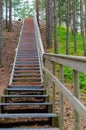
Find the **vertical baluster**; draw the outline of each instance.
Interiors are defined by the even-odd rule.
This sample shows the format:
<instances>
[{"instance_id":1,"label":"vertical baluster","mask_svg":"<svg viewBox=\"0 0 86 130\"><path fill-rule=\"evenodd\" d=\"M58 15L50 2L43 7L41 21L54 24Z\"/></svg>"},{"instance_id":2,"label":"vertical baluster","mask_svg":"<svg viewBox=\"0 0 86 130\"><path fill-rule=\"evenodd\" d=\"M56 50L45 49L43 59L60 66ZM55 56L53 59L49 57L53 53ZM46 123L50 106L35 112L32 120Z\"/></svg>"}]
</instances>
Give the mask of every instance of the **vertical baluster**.
<instances>
[{"instance_id":1,"label":"vertical baluster","mask_svg":"<svg viewBox=\"0 0 86 130\"><path fill-rule=\"evenodd\" d=\"M74 78L74 95L78 100L79 98L79 85L78 76L78 72L75 70L73 70ZM75 125L74 123L75 127L75 130L80 130L79 117L78 113L74 110L75 120Z\"/></svg>"},{"instance_id":2,"label":"vertical baluster","mask_svg":"<svg viewBox=\"0 0 86 130\"><path fill-rule=\"evenodd\" d=\"M49 90L50 92L49 87L49 81L45 72L44 73L44 84L47 91L47 95L49 95ZM45 58L44 61L44 65L47 69L49 65L49 63Z\"/></svg>"},{"instance_id":3,"label":"vertical baluster","mask_svg":"<svg viewBox=\"0 0 86 130\"><path fill-rule=\"evenodd\" d=\"M64 104L63 95L60 91L60 129L63 130L64 130ZM63 65L60 65L60 80L63 84L64 79L63 70Z\"/></svg>"},{"instance_id":4,"label":"vertical baluster","mask_svg":"<svg viewBox=\"0 0 86 130\"><path fill-rule=\"evenodd\" d=\"M53 97L52 101L53 109L53 113L55 113L55 83L53 83ZM53 73L55 76L56 71L55 64L55 62L52 62L53 68Z\"/></svg>"}]
</instances>

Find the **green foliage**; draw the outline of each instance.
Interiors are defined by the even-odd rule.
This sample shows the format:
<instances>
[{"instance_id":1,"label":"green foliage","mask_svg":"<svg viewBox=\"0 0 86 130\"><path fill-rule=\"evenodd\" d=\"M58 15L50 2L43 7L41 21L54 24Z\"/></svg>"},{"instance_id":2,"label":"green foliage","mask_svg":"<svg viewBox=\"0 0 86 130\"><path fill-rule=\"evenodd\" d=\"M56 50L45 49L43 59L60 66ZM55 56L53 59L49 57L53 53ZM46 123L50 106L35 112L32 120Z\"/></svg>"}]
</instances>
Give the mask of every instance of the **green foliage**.
<instances>
[{"instance_id":1,"label":"green foliage","mask_svg":"<svg viewBox=\"0 0 86 130\"><path fill-rule=\"evenodd\" d=\"M79 79L80 88L82 88L80 89L86 90L86 74L80 73L79 76L80 81Z\"/></svg>"},{"instance_id":2,"label":"green foliage","mask_svg":"<svg viewBox=\"0 0 86 130\"><path fill-rule=\"evenodd\" d=\"M74 55L81 56L84 54L83 42L82 37L79 32L78 34L77 32L77 37L76 35L77 41L77 51L78 52L74 53L74 37L70 29L69 34L69 43L70 49L69 47L70 51L69 50L70 54L70 55ZM59 48L58 51L59 49L59 54L65 54L66 50L65 52L66 48L66 28L64 27L58 27L58 44ZM64 67L64 80L66 83L70 83L68 82L72 83L73 81L73 70L72 69L68 67ZM82 73L80 73L79 76L79 83L80 87L82 90L86 90L86 75ZM54 47L48 51L51 53L54 53ZM57 71L58 73L60 69L57 65ZM53 33L52 37L54 35ZM51 38L54 39L54 38L55 37Z\"/></svg>"},{"instance_id":3,"label":"green foliage","mask_svg":"<svg viewBox=\"0 0 86 130\"><path fill-rule=\"evenodd\" d=\"M64 67L64 78L65 82L72 82L73 77L73 73L71 68L67 67Z\"/></svg>"},{"instance_id":4,"label":"green foliage","mask_svg":"<svg viewBox=\"0 0 86 130\"><path fill-rule=\"evenodd\" d=\"M77 51L78 52L74 53L74 37L70 29L69 34L69 51L70 55L80 55L78 56L83 55L84 51L83 53L84 48L83 50L83 45L82 42L83 44L82 37L79 32L76 37L77 39ZM66 28L64 27L58 27L58 39L59 53L62 54L66 54Z\"/></svg>"},{"instance_id":5,"label":"green foliage","mask_svg":"<svg viewBox=\"0 0 86 130\"><path fill-rule=\"evenodd\" d=\"M34 12L33 13L34 7L33 3L30 7L28 1L24 1L18 0L19 1L14 1L13 5L14 11L14 17L21 18L22 19L26 17L32 17ZM32 2L33 2L33 1L32 0Z\"/></svg>"}]
</instances>

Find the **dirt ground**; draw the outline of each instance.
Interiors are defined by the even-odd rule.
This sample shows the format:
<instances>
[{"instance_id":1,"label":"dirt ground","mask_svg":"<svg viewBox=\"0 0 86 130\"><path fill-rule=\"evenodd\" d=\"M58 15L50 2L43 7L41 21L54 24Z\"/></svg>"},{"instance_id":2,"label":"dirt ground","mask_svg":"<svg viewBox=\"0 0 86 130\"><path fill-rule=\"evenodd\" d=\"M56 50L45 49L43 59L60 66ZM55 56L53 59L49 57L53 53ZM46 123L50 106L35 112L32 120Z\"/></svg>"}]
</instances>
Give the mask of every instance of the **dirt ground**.
<instances>
[{"instance_id":1,"label":"dirt ground","mask_svg":"<svg viewBox=\"0 0 86 130\"><path fill-rule=\"evenodd\" d=\"M3 35L3 44L2 57L3 55L2 60L3 58L2 65L0 67L0 95L2 95L4 90L7 86L9 84L10 78L11 73L13 65L15 53L15 50L17 46L19 38L20 31L21 27L21 23L17 22L15 22L14 21L13 28L12 32L9 32L5 29L4 28Z\"/></svg>"}]
</instances>

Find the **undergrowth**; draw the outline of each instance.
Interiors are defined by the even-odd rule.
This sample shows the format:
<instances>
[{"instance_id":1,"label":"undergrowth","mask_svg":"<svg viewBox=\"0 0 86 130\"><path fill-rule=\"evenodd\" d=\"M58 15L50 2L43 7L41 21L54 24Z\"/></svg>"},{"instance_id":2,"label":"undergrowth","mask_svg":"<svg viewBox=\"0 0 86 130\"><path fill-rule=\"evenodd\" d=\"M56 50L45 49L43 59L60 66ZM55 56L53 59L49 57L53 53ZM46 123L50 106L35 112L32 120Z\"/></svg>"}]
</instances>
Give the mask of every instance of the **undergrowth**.
<instances>
[{"instance_id":1,"label":"undergrowth","mask_svg":"<svg viewBox=\"0 0 86 130\"><path fill-rule=\"evenodd\" d=\"M69 34L69 55L82 56L83 56L84 52L83 49L84 51L83 44L83 40L81 35L79 34L81 33L77 33L76 37L77 39L77 50L78 51L74 52L74 37L70 29ZM66 53L66 28L64 27L58 27L58 50L59 54L63 54L64 56ZM72 69L68 67L64 67L64 79L66 83L73 82L73 71ZM86 90L86 75L82 73L79 73L79 83L80 87L82 90ZM54 53L54 47L51 48L53 49L49 49L50 54L51 53ZM52 40L53 42L53 46L54 44L54 37L52 33L53 40ZM57 71L59 71L59 68L57 68Z\"/></svg>"}]
</instances>

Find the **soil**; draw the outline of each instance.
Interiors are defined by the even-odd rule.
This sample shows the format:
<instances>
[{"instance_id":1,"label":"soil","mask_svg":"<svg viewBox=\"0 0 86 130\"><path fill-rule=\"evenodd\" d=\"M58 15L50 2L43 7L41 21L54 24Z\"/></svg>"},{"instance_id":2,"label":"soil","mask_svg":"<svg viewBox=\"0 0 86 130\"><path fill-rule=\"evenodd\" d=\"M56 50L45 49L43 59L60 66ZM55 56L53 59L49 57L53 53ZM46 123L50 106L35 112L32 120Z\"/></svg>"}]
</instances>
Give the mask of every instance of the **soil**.
<instances>
[{"instance_id":1,"label":"soil","mask_svg":"<svg viewBox=\"0 0 86 130\"><path fill-rule=\"evenodd\" d=\"M21 25L21 23L17 22L16 21L13 25L13 29L12 32L7 32L7 30L4 30L3 33L3 56L2 60L3 58L3 63L1 67L0 68L0 97L3 94L4 90L7 86L9 83L12 69L13 65L13 63L16 51L15 52L18 43L20 31ZM68 100L64 99L64 108L65 120L64 118L65 122L65 129L63 130L74 130L74 119L73 110L71 106L67 101ZM41 28L42 39L44 44L45 49L46 47L46 41L45 43L46 39L45 41L46 37L46 33L45 33L46 31L44 23L42 23ZM56 91L57 96L56 101L56 105L55 110L57 114L59 111L59 98L58 91ZM81 98L82 102L86 105L86 93L81 93ZM80 130L86 130L86 122L85 124L82 120L81 122L81 126ZM72 85L68 85L68 88L71 89L73 88ZM47 49L44 50L47 51Z\"/></svg>"},{"instance_id":2,"label":"soil","mask_svg":"<svg viewBox=\"0 0 86 130\"><path fill-rule=\"evenodd\" d=\"M13 30L11 32L7 32L9 31L5 29L3 31L3 44L2 57L3 55L2 60L3 58L2 65L0 67L0 95L2 95L4 91L4 90L7 86L9 84L11 72L12 70L14 58L16 52L15 50L17 46L20 32L21 24L20 22L14 22L13 25Z\"/></svg>"}]
</instances>

